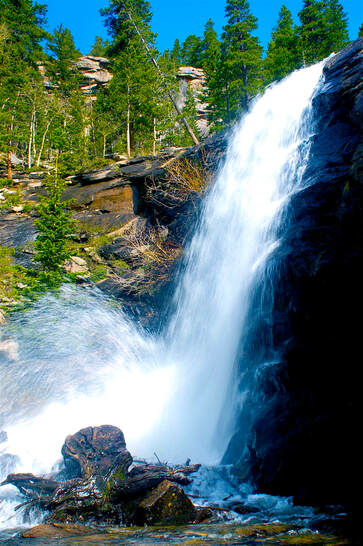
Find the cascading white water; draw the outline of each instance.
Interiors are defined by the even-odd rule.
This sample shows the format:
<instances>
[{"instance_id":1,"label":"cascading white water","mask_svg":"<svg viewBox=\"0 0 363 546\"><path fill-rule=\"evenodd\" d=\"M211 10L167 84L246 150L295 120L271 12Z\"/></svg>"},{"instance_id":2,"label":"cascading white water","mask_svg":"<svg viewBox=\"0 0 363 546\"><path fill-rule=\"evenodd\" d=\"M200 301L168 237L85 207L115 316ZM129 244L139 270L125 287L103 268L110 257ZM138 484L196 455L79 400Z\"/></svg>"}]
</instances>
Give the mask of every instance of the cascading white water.
<instances>
[{"instance_id":1,"label":"cascading white water","mask_svg":"<svg viewBox=\"0 0 363 546\"><path fill-rule=\"evenodd\" d=\"M60 449L66 435L89 425L112 424L123 428L130 451L149 458L155 450L164 459L180 461L190 457L203 463L215 463L220 458L233 431L235 407L233 383L236 354L242 339L252 292L268 256L279 243L276 235L284 206L293 192L299 191L309 151L311 99L322 72L321 64L294 73L278 85L269 88L235 129L225 162L206 197L200 224L186 254L186 266L174 299L175 313L162 337L153 338L133 324L99 294L65 287L59 297L47 296L21 317L9 333L19 344L18 359L0 364L1 393L0 406L1 427L7 430L9 441L0 445L0 453L12 453L20 457L15 469L38 473L49 471L60 455Z\"/></svg>"}]
</instances>

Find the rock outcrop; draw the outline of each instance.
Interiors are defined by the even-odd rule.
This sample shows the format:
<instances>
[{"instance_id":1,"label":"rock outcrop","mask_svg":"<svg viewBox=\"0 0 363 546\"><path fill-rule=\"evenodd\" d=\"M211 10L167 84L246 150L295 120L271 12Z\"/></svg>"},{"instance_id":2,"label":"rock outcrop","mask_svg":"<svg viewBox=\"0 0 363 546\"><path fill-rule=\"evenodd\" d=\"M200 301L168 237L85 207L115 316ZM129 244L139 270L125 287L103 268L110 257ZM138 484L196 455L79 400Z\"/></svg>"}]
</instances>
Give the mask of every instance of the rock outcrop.
<instances>
[{"instance_id":1,"label":"rock outcrop","mask_svg":"<svg viewBox=\"0 0 363 546\"><path fill-rule=\"evenodd\" d=\"M72 251L73 257L65 266L67 272L79 275L79 282L97 284L98 288L120 300L126 308L157 327L162 303L168 293L183 250L198 214L203 188L199 192L187 187L180 188L180 182L174 178L183 177L183 169L191 165L196 177L201 177L213 173L222 159L227 145L226 134L219 134L208 139L200 146L148 156L121 160L99 169L86 170L69 177L69 185L64 194L64 199L69 200L73 218L76 222ZM36 231L33 219L36 215L35 205L44 193L43 180L47 173L25 173L17 172L14 176L12 189L22 196L23 211L17 212L10 208L0 212L0 245L14 248L13 260L16 264L28 268L37 269L40 265L33 260Z\"/></svg>"},{"instance_id":2,"label":"rock outcrop","mask_svg":"<svg viewBox=\"0 0 363 546\"><path fill-rule=\"evenodd\" d=\"M94 98L98 90L106 86L111 80L113 76L108 69L110 61L106 58L87 55L81 57L74 63L74 67L81 77L80 84L80 88L83 94L90 97L91 99ZM46 66L41 60L37 62L38 69L42 77L45 88L51 91L57 86L52 83L47 75Z\"/></svg>"},{"instance_id":3,"label":"rock outcrop","mask_svg":"<svg viewBox=\"0 0 363 546\"><path fill-rule=\"evenodd\" d=\"M239 420L239 429L232 440L224 462L237 462L236 468L242 480L249 479L262 491L273 494L293 496L297 502L317 504L343 504L351 510L357 510L357 477L361 466L358 443L360 424L361 393L359 376L361 347L359 318L362 309L363 247L363 203L362 170L363 146L361 128L363 113L363 39L359 39L327 61L324 70L324 84L312 102L317 126L311 150L309 164L304 175L305 189L292 198L281 235L284 241L271 259L270 268L278 271L273 293L272 316L252 332L249 351L249 370L250 392ZM271 322L273 326L273 346L262 355L258 350L260 337Z\"/></svg>"},{"instance_id":4,"label":"rock outcrop","mask_svg":"<svg viewBox=\"0 0 363 546\"><path fill-rule=\"evenodd\" d=\"M187 99L187 90L189 89L195 101L196 112L197 114L196 123L199 133L202 138L206 138L209 134L208 106L204 98L207 90L206 83L206 75L203 69L187 66L179 67L177 77L180 83L179 88L179 94L178 101L181 108L185 106Z\"/></svg>"}]
</instances>

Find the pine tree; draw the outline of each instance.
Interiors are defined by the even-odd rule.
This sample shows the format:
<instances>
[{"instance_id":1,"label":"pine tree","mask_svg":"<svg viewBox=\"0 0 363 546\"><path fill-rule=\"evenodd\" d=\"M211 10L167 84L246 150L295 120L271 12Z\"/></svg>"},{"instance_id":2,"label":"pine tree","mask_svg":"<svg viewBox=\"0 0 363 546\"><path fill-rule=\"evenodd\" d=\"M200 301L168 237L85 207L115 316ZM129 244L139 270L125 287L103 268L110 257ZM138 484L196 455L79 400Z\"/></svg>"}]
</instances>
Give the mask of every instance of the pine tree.
<instances>
[{"instance_id":1,"label":"pine tree","mask_svg":"<svg viewBox=\"0 0 363 546\"><path fill-rule=\"evenodd\" d=\"M48 42L48 48L53 56L47 66L50 78L54 83L58 85L62 93L68 94L79 86L79 77L75 68L75 62L81 55L80 51L76 49L71 31L60 24L54 31L53 35Z\"/></svg>"},{"instance_id":2,"label":"pine tree","mask_svg":"<svg viewBox=\"0 0 363 546\"><path fill-rule=\"evenodd\" d=\"M299 13L299 17L301 21L301 26L299 30L301 47L304 64L309 65L325 58L334 51L338 51L348 43L347 17L340 3L336 0L304 0L303 8Z\"/></svg>"},{"instance_id":3,"label":"pine tree","mask_svg":"<svg viewBox=\"0 0 363 546\"><path fill-rule=\"evenodd\" d=\"M11 159L11 154L14 153L21 156L25 150L29 150L29 140L34 146L35 140L33 136L29 139L29 126L34 127L33 111L30 105L27 86L29 82L34 82L34 86L41 80L36 61L44 57L41 42L47 35L43 27L45 21L46 9L44 5L34 4L29 0L0 0L0 25L1 29L0 70L0 151L4 152L7 159L8 178L12 178Z\"/></svg>"},{"instance_id":4,"label":"pine tree","mask_svg":"<svg viewBox=\"0 0 363 546\"><path fill-rule=\"evenodd\" d=\"M136 25L139 30L142 34L144 39L150 46L154 46L155 35L151 31L150 24L152 15L150 3L146 0L110 0L110 6L100 10L101 15L105 18L105 24L112 41L108 51L109 55L115 56L126 48L130 40L137 37Z\"/></svg>"},{"instance_id":5,"label":"pine tree","mask_svg":"<svg viewBox=\"0 0 363 546\"><path fill-rule=\"evenodd\" d=\"M91 49L90 54L90 55L98 57L103 57L108 53L106 53L109 46L109 44L108 40L104 40L101 36L96 36L95 41Z\"/></svg>"},{"instance_id":6,"label":"pine tree","mask_svg":"<svg viewBox=\"0 0 363 546\"><path fill-rule=\"evenodd\" d=\"M216 72L220 61L221 55L221 44L214 29L214 23L210 18L205 25L203 40L202 41L201 62L203 70L206 72L207 77L212 77Z\"/></svg>"},{"instance_id":7,"label":"pine tree","mask_svg":"<svg viewBox=\"0 0 363 546\"><path fill-rule=\"evenodd\" d=\"M180 65L181 63L181 48L179 39L176 39L174 43L173 48L171 52L171 58L175 63L176 65Z\"/></svg>"},{"instance_id":8,"label":"pine tree","mask_svg":"<svg viewBox=\"0 0 363 546\"><path fill-rule=\"evenodd\" d=\"M363 22L360 26L358 33L358 37L362 37L363 35Z\"/></svg>"},{"instance_id":9,"label":"pine tree","mask_svg":"<svg viewBox=\"0 0 363 546\"><path fill-rule=\"evenodd\" d=\"M185 40L182 47L181 52L181 62L183 65L196 67L200 69L202 62L201 58L202 46L202 40L195 35L191 34Z\"/></svg>"},{"instance_id":10,"label":"pine tree","mask_svg":"<svg viewBox=\"0 0 363 546\"><path fill-rule=\"evenodd\" d=\"M343 48L349 43L348 28L348 19L346 14L343 9L342 5L336 0L328 0L326 8L326 17L328 30L325 38L326 56Z\"/></svg>"},{"instance_id":11,"label":"pine tree","mask_svg":"<svg viewBox=\"0 0 363 546\"><path fill-rule=\"evenodd\" d=\"M234 120L241 111L248 109L249 100L261 89L262 81L261 71L262 63L262 48L257 37L251 34L257 27L257 18L250 13L248 0L227 0L226 9L227 24L224 28L222 50L223 67L222 71L225 79L225 91L227 106L227 120Z\"/></svg>"},{"instance_id":12,"label":"pine tree","mask_svg":"<svg viewBox=\"0 0 363 546\"><path fill-rule=\"evenodd\" d=\"M325 51L324 42L327 31L327 25L324 11L325 3L319 0L304 0L303 8L298 14L301 22L301 26L299 30L300 41L303 63L305 66L316 62L325 57Z\"/></svg>"},{"instance_id":13,"label":"pine tree","mask_svg":"<svg viewBox=\"0 0 363 546\"><path fill-rule=\"evenodd\" d=\"M44 4L33 3L32 0L0 0L0 24L4 24L8 31L6 43L9 54L19 62L24 62L35 67L38 60L44 57L41 42L48 37L48 33L43 28L46 22L47 6Z\"/></svg>"},{"instance_id":14,"label":"pine tree","mask_svg":"<svg viewBox=\"0 0 363 546\"><path fill-rule=\"evenodd\" d=\"M48 179L45 183L48 195L42 196L38 209L39 218L35 221L38 231L38 235L35 244L36 253L35 258L42 266L45 273L45 279L50 285L57 286L62 281L62 273L60 267L66 259L70 258L70 253L67 247L68 237L73 228L73 223L70 218L70 213L67 209L67 203L62 200L62 197L66 184L58 175L56 166L55 174Z\"/></svg>"},{"instance_id":15,"label":"pine tree","mask_svg":"<svg viewBox=\"0 0 363 546\"><path fill-rule=\"evenodd\" d=\"M299 54L297 30L293 23L291 13L284 4L280 10L277 24L272 33L264 63L265 82L269 83L273 81L281 79L297 68L301 66L300 54Z\"/></svg>"},{"instance_id":16,"label":"pine tree","mask_svg":"<svg viewBox=\"0 0 363 546\"><path fill-rule=\"evenodd\" d=\"M150 4L144 0L111 0L110 7L100 11L106 18L109 33L113 39L109 49L113 61L112 68L114 76L108 89L106 101L108 108L112 110L119 121L119 134L121 138L120 145L126 148L127 155L131 156L131 152L140 152L152 147L157 99L155 92L158 77L138 34L139 32L152 53L156 55L154 44L155 36L152 32L149 24L151 17Z\"/></svg>"}]
</instances>

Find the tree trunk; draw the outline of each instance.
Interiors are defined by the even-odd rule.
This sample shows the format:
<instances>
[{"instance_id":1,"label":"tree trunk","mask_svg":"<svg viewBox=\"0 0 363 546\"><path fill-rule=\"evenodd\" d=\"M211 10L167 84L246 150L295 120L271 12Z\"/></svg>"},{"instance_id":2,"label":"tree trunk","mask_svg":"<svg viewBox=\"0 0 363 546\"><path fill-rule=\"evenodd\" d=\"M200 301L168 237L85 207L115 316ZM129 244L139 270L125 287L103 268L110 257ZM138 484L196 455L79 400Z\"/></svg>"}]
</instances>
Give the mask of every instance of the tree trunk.
<instances>
[{"instance_id":1,"label":"tree trunk","mask_svg":"<svg viewBox=\"0 0 363 546\"><path fill-rule=\"evenodd\" d=\"M41 145L38 156L36 162L36 166L39 167L40 165L41 157L44 149L46 137L49 130L50 126L52 122L52 118L48 123L42 137Z\"/></svg>"},{"instance_id":2,"label":"tree trunk","mask_svg":"<svg viewBox=\"0 0 363 546\"><path fill-rule=\"evenodd\" d=\"M12 175L11 158L11 151L9 147L7 154L7 173L8 179L12 180ZM10 142L9 145L10 147Z\"/></svg>"},{"instance_id":3,"label":"tree trunk","mask_svg":"<svg viewBox=\"0 0 363 546\"><path fill-rule=\"evenodd\" d=\"M131 148L130 129L130 112L129 93L129 88L127 89L128 97L127 109L126 118L126 139L127 151L127 155L130 159L131 155Z\"/></svg>"},{"instance_id":4,"label":"tree trunk","mask_svg":"<svg viewBox=\"0 0 363 546\"><path fill-rule=\"evenodd\" d=\"M32 148L33 130L33 118L30 123L29 133L28 150L28 168L30 169L32 165Z\"/></svg>"},{"instance_id":5,"label":"tree trunk","mask_svg":"<svg viewBox=\"0 0 363 546\"><path fill-rule=\"evenodd\" d=\"M153 123L153 155L156 155L156 142L157 138L156 125L156 118L154 118Z\"/></svg>"}]
</instances>

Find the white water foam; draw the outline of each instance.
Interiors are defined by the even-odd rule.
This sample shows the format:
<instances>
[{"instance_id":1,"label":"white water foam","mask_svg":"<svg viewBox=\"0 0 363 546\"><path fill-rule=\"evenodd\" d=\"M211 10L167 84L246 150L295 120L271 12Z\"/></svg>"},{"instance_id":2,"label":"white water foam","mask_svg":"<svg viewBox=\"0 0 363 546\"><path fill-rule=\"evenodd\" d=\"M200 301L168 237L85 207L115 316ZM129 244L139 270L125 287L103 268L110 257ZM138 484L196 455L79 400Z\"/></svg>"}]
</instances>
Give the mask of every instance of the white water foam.
<instances>
[{"instance_id":1,"label":"white water foam","mask_svg":"<svg viewBox=\"0 0 363 546\"><path fill-rule=\"evenodd\" d=\"M213 465L221 458L233 430L235 410L234 373L237 350L242 341L253 288L260 277L269 254L278 246L277 233L283 209L292 194L299 190L309 151L311 100L322 73L322 63L294 73L279 84L269 88L237 126L233 134L225 162L206 197L200 224L186 254L186 266L174 298L175 312L163 335L156 338L143 331L99 294L74 288L64 288L58 296L46 296L15 323L8 334L19 343L19 360L0 362L1 397L0 404L1 427L8 432L8 442L0 445L0 452L19 456L13 470L40 473L49 472L58 459L65 436L87 426L113 424L123 429L130 450L139 456L150 457L155 450L163 460L181 462L188 458Z\"/></svg>"}]
</instances>

